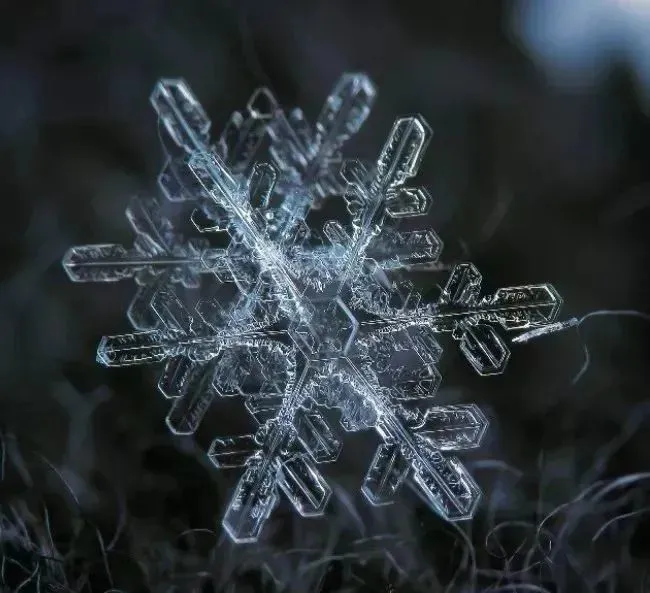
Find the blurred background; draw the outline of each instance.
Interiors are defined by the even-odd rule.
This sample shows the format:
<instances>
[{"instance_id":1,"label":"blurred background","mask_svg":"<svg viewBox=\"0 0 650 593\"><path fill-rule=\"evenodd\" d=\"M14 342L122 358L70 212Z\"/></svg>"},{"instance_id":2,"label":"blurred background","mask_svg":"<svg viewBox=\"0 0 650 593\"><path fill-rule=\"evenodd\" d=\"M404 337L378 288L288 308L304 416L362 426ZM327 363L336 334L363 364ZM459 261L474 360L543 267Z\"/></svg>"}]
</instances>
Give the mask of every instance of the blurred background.
<instances>
[{"instance_id":1,"label":"blurred background","mask_svg":"<svg viewBox=\"0 0 650 593\"><path fill-rule=\"evenodd\" d=\"M37 0L4 5L0 39L1 268L0 283L0 539L5 591L251 592L264 591L409 591L650 592L650 523L649 370L648 357L650 290L648 283L650 216L650 3L644 0L416 1L104 0L85 2ZM445 241L444 261L472 260L483 273L485 290L526 283L551 282L564 298L563 318L599 311L625 311L590 317L578 328L515 347L505 375L481 379L463 362L451 340L443 339L441 402L478 402L493 422L484 447L463 458L486 494L474 522L448 526L413 497L381 512L369 510L356 493L376 442L365 434L348 437L341 458L327 475L335 491L326 520L296 520L284 506L274 514L264 542L256 548L234 549L224 540L218 523L238 474L211 470L196 442L171 437L163 422L168 409L155 389L156 369L106 370L94 362L99 337L129 331L125 315L133 284L73 285L64 274L59 260L70 245L109 242L130 245L133 236L123 213L132 195L154 193L162 156L149 94L159 77L185 77L211 118L215 132L260 84L270 87L286 107L300 106L313 121L337 77L345 71L366 71L379 88L371 118L345 150L349 156L375 157L396 116L421 112L435 131L419 177L436 200L427 221ZM243 411L233 402L231 413L211 418L212 426L231 425ZM417 278L425 293L435 279Z\"/></svg>"}]
</instances>

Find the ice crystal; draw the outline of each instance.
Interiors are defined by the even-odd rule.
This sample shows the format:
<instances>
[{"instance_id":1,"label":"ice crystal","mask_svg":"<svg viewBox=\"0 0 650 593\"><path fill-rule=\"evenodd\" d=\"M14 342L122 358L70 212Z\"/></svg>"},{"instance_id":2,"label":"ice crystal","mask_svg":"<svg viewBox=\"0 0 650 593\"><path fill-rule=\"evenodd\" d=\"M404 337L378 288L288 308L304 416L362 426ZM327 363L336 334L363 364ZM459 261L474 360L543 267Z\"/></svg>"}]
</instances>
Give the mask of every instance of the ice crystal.
<instances>
[{"instance_id":1,"label":"ice crystal","mask_svg":"<svg viewBox=\"0 0 650 593\"><path fill-rule=\"evenodd\" d=\"M327 408L338 408L343 432L374 429L382 439L360 488L371 505L389 504L404 484L416 489L440 516L450 521L472 518L481 495L478 487L454 453L479 446L489 422L476 405L436 405L433 400L441 379L436 367L442 353L436 334L450 333L473 368L482 376L503 372L509 357L509 348L496 330L530 330L553 323L562 301L549 284L503 288L481 297L481 274L471 262L455 266L436 302L426 302L402 273L409 266L436 263L443 245L433 230L400 230L399 221L426 213L432 201L425 188L410 184L419 169L432 133L422 116L402 117L395 122L377 159L370 165L341 158L342 144L364 124L374 98L374 87L364 74L343 75L312 129L298 108L286 115L268 89L256 90L244 114L234 113L217 143L209 142L210 121L183 80L161 80L151 96L170 153L158 182L165 197L191 205L191 219L203 238L184 241L161 214L159 201L135 201L126 213L136 233L135 247L101 245L72 248L63 261L69 276L75 281L111 281L133 276L140 287L129 316L138 332L102 338L97 360L107 366L165 363L158 388L172 403L166 423L177 434L194 434L210 405L219 397L241 396L257 427L251 434L215 437L207 454L217 468L242 467L243 473L223 517L223 527L234 542L255 542L282 492L302 517L323 515L332 491L317 466L338 459L342 437L328 419ZM327 221L320 232L307 228L307 214L327 196L338 194L344 198L349 222ZM200 274L210 278L209 295L190 308L174 292L175 283L196 287ZM229 237L226 249L213 248L209 238L218 234ZM267 163L260 156L267 147Z\"/></svg>"}]
</instances>

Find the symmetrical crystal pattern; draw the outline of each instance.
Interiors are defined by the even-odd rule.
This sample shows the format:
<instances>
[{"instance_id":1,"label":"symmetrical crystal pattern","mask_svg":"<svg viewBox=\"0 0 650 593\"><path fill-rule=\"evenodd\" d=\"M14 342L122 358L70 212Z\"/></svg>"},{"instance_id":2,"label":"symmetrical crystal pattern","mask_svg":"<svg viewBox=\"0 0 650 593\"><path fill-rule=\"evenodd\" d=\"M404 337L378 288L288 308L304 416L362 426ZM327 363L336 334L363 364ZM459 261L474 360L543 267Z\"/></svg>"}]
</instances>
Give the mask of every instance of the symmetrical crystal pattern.
<instances>
[{"instance_id":1,"label":"symmetrical crystal pattern","mask_svg":"<svg viewBox=\"0 0 650 593\"><path fill-rule=\"evenodd\" d=\"M400 230L400 221L425 214L432 202L426 190L414 182L432 133L420 115L396 120L377 158L369 164L341 158L342 146L364 124L374 99L374 86L364 74L346 74L340 79L312 128L299 108L285 114L268 89L256 90L244 114L235 113L214 145L209 138L210 121L183 80L160 80L151 96L169 151L159 185L166 199L188 205L199 239L183 239L163 215L160 200L135 200L126 212L135 233L134 246L96 245L71 248L63 262L72 280L102 282L134 277L139 287L128 316L136 332L102 338L97 360L108 367L162 362L159 390L172 403L166 422L175 434L194 434L210 406L222 397L241 397L257 428L249 434L215 437L207 454L217 468L243 468L222 522L233 542L255 542L282 494L303 517L319 516L325 512L331 491L318 466L338 459L344 432L374 429L381 440L360 489L371 505L389 504L405 484L419 491L438 515L450 521L472 518L481 492L455 453L479 446L489 423L477 405L436 405L433 399L441 380L437 368L442 352L437 335L449 332L472 367L482 376L502 373L510 351L496 329L528 331L554 322L562 300L549 284L502 288L491 294L481 295L481 274L471 262L454 266L437 301L427 303L403 274L411 265L436 263L443 245L433 230ZM346 219L310 229L306 217L330 195L340 195L346 206ZM175 286L196 287L203 276L206 294L195 307L184 304L175 291ZM328 408L340 411L340 428L333 425ZM212 246L219 235L226 248Z\"/></svg>"}]
</instances>

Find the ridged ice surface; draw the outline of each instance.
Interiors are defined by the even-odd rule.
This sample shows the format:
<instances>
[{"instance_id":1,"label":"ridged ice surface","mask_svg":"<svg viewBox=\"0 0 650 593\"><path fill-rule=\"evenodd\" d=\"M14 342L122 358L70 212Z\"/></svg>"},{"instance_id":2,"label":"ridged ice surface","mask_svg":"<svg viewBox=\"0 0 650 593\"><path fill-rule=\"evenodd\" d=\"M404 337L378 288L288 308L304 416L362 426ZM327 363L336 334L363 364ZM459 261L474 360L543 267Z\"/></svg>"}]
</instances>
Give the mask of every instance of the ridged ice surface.
<instances>
[{"instance_id":1,"label":"ridged ice surface","mask_svg":"<svg viewBox=\"0 0 650 593\"><path fill-rule=\"evenodd\" d=\"M472 518L480 498L480 489L455 454L480 445L489 423L477 405L435 405L434 397L442 379L436 367L442 355L438 334L449 333L471 365L481 376L502 373L511 353L497 329L534 331L553 324L562 301L549 284L502 288L489 295L481 293L482 276L472 263L459 264L449 273L438 301L426 302L405 277L411 267L436 263L443 245L432 229L400 231L400 221L427 213L431 196L415 180L432 133L422 116L397 118L375 160L348 160L341 155L346 142L366 122L376 89L364 74L345 74L337 84L313 126L298 108L286 113L267 89L256 90L244 111L233 114L220 137L212 143L208 116L183 80L161 79L150 98L169 148L159 183L163 199L135 199L126 212L134 232L133 247L111 244L74 247L64 256L64 267L73 282L107 282L134 278L138 288L128 316L136 332L102 338L96 359L107 367L152 363L162 364L159 389L171 405L166 424L176 434L194 434L209 407L223 397L239 397L258 427L251 434L215 437L207 454L217 468L241 468L241 477L223 517L223 527L234 542L255 542L281 495L305 518L325 514L331 491L318 466L337 459L347 432L374 429L382 440L359 487L370 505L390 504L405 484L417 490L440 516L450 521ZM308 228L307 215L327 197L337 194L347 208L347 221L327 221L322 228ZM183 239L165 213L166 200L183 203L199 238ZM175 286L198 287L201 279L206 297L190 310L175 293ZM329 424L327 408L340 410L340 427ZM219 234L221 248L213 246Z\"/></svg>"}]
</instances>

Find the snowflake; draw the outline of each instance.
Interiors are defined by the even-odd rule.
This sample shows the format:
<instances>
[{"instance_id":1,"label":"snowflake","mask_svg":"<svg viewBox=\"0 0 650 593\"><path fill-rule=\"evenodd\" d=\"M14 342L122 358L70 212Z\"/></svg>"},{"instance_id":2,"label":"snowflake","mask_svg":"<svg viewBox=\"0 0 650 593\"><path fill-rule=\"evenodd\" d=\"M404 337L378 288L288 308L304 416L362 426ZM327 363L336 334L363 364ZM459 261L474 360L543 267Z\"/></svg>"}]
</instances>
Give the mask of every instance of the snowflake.
<instances>
[{"instance_id":1,"label":"snowflake","mask_svg":"<svg viewBox=\"0 0 650 593\"><path fill-rule=\"evenodd\" d=\"M441 517L451 521L472 518L481 495L478 487L454 453L479 446L489 423L476 405L435 405L433 400L441 379L436 367L442 352L436 334L450 333L473 368L482 376L503 372L510 351L495 329L528 330L553 323L562 301L549 284L503 288L481 297L481 275L472 263L455 265L437 301L427 303L401 272L437 262L443 245L432 230L399 230L400 221L427 213L431 200L424 188L408 185L420 166L432 132L420 116L397 119L377 159L371 165L341 158L341 147L365 123L376 91L364 74L342 76L313 128L297 108L286 115L268 89L256 90L244 115L235 112L218 142L209 144L209 120L183 80L160 80L152 97L169 150L159 185L167 199L192 206L191 220L204 237L185 241L174 230L158 200L134 201L126 213L137 236L132 250L113 244L75 247L65 256L64 267L74 281L110 281L134 277L139 287L128 317L137 332L103 338L98 349L98 361L109 367L149 363L165 363L158 389L172 402L166 423L175 434L194 434L211 404L220 397L241 396L258 427L252 434L214 438L208 454L217 468L242 467L243 473L224 515L223 527L234 542L255 542L282 492L301 516L321 516L332 492L317 465L336 460L343 444L326 411L337 408L343 432L374 429L382 439L360 489L371 505L389 504L404 484L414 488ZM347 224L328 220L317 233L307 223L307 217L328 195L341 195L347 207ZM188 308L174 291L175 284L197 287L199 276L209 277L208 296ZM212 247L209 237L227 236L227 248ZM257 157L268 141L267 164Z\"/></svg>"}]
</instances>

